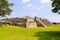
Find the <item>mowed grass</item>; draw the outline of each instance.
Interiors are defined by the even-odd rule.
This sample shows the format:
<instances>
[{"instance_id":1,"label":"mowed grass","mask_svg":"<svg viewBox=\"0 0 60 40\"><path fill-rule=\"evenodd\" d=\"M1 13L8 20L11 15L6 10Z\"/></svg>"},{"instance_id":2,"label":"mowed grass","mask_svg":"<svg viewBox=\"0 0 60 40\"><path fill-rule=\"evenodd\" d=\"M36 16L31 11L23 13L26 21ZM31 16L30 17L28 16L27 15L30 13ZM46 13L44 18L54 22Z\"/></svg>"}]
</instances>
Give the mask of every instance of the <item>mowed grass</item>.
<instances>
[{"instance_id":1,"label":"mowed grass","mask_svg":"<svg viewBox=\"0 0 60 40\"><path fill-rule=\"evenodd\" d=\"M35 28L24 28L16 26L8 26L4 25L1 27L0 25L0 40L60 40L60 25L55 25L48 27L41 27L37 28L39 27Z\"/></svg>"}]
</instances>

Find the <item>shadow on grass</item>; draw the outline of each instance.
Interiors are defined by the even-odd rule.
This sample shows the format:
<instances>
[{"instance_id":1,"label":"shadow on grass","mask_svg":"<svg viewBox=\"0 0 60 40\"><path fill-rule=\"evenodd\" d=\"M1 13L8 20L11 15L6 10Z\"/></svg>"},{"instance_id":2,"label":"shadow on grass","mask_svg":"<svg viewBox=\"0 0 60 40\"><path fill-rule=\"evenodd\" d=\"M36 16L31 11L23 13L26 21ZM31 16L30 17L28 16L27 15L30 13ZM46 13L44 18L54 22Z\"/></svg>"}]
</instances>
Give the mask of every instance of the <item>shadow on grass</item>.
<instances>
[{"instance_id":1,"label":"shadow on grass","mask_svg":"<svg viewBox=\"0 0 60 40\"><path fill-rule=\"evenodd\" d=\"M60 31L50 31L48 32L37 32L34 36L38 38L38 40L60 40Z\"/></svg>"}]
</instances>

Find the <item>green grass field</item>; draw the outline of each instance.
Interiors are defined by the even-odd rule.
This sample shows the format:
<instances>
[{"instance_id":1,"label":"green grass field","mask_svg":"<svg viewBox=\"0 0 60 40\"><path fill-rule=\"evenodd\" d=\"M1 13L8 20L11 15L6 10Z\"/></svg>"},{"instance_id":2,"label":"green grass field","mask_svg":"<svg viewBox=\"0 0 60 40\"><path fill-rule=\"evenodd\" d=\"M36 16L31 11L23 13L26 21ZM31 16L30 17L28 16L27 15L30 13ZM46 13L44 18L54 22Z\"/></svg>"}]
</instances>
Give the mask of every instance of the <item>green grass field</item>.
<instances>
[{"instance_id":1,"label":"green grass field","mask_svg":"<svg viewBox=\"0 0 60 40\"><path fill-rule=\"evenodd\" d=\"M48 27L44 28L46 27L33 28L24 28L16 26L8 26L4 25L1 27L0 25L0 40L60 40L60 25L56 25Z\"/></svg>"}]
</instances>

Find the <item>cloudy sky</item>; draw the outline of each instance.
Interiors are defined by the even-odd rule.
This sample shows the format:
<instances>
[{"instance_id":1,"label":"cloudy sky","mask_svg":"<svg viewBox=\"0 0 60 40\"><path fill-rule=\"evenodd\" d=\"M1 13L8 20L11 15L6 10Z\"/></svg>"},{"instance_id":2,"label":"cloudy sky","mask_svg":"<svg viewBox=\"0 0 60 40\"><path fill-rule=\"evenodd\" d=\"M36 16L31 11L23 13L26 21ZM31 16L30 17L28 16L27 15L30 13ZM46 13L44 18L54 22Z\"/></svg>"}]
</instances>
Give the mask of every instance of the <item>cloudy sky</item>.
<instances>
[{"instance_id":1,"label":"cloudy sky","mask_svg":"<svg viewBox=\"0 0 60 40\"><path fill-rule=\"evenodd\" d=\"M56 14L52 13L51 9L52 9L51 5L51 1L49 0L9 0L9 2L14 3L14 6L12 7L13 11L11 15L6 17L22 17L27 15L33 17L35 16L47 19L53 22L60 22L60 15L58 14Z\"/></svg>"}]
</instances>

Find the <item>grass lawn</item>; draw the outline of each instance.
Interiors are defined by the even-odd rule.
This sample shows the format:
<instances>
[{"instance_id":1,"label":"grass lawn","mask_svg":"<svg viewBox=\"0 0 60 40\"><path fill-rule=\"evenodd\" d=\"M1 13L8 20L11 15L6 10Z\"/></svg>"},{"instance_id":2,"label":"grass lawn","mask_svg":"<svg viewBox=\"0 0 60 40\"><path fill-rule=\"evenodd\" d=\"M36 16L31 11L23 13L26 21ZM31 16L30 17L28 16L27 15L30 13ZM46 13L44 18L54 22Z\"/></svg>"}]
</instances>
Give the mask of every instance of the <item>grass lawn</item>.
<instances>
[{"instance_id":1,"label":"grass lawn","mask_svg":"<svg viewBox=\"0 0 60 40\"><path fill-rule=\"evenodd\" d=\"M60 25L56 25L49 27L44 28L46 27L42 28L43 27L35 28L24 28L16 26L8 26L4 25L1 27L0 25L0 40L60 40Z\"/></svg>"}]
</instances>

